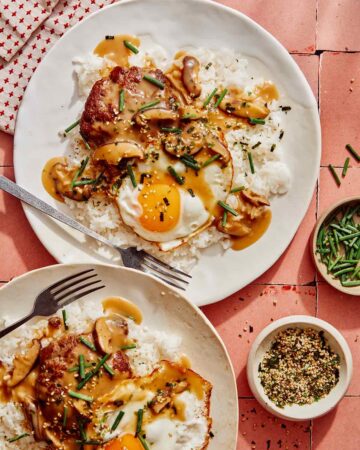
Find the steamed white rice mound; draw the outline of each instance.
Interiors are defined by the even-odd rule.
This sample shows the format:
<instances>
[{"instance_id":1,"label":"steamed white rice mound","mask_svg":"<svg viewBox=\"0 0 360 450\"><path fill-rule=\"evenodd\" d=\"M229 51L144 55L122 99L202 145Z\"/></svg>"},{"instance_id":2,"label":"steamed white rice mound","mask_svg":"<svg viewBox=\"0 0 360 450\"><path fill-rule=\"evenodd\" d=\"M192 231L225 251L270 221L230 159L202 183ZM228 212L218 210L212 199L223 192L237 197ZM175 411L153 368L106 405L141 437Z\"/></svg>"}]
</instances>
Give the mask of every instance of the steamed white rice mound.
<instances>
[{"instance_id":1,"label":"steamed white rice mound","mask_svg":"<svg viewBox=\"0 0 360 450\"><path fill-rule=\"evenodd\" d=\"M280 110L278 101L273 101L269 106L271 112L264 125L250 126L240 130L230 131L225 135L234 164L234 173L233 186L243 185L265 196L271 200L274 196L286 194L290 186L291 174L283 159L283 150L280 135L284 113ZM185 245L179 247L173 252L163 253L156 246L139 237L132 231L127 229L121 220L117 208L112 202L94 197L87 202L77 202L69 199L65 200L72 210L77 219L118 246L125 247L133 246L146 251L188 272L195 265L203 249L219 242L224 250L230 247L230 241L228 235L221 233L213 226L198 234ZM201 99L205 99L215 87L236 85L250 92L257 85L263 83L264 79L255 76L251 73L248 62L244 57L230 50L213 51L202 48L195 49L191 48L189 52L201 61L200 79L202 83ZM101 78L100 70L107 65L113 66L112 62L89 53L87 57L74 59L75 71L77 75L79 96L85 101L95 81ZM146 58L150 57L160 69L165 70L173 63L172 55L167 55L165 49L145 38L141 45L142 52L129 58L132 65L144 66ZM81 136L74 134L71 147L67 156L73 164L80 164L85 152L77 144ZM247 143L250 148L259 142L262 143L251 150L256 173L251 174L248 159L241 143ZM102 246L99 250L100 254L115 261L119 256ZM88 244L97 248L98 244L92 241ZM277 151L270 151L275 143Z\"/></svg>"},{"instance_id":2,"label":"steamed white rice mound","mask_svg":"<svg viewBox=\"0 0 360 450\"><path fill-rule=\"evenodd\" d=\"M177 362L182 356L180 349L182 341L180 337L156 330L152 330L143 325L138 325L128 319L129 337L138 343L137 348L127 352L134 375L143 376L151 373L162 359ZM26 426L26 421L20 405L11 402L5 403L0 403L0 450L36 450L46 448L46 444L35 442L32 436L26 437L14 443L7 442L8 439L21 434L32 432ZM0 362L11 367L15 354L25 350L27 345L34 337L38 333L47 326L47 320L41 320L33 325L25 325L19 328L14 336L9 336L1 340ZM97 301L82 300L67 306L69 332L78 334L86 331L91 323L103 314L101 303ZM41 342L42 348L49 344L51 340L43 338ZM8 325L6 317L2 319L1 328ZM61 311L56 314L61 318Z\"/></svg>"}]
</instances>

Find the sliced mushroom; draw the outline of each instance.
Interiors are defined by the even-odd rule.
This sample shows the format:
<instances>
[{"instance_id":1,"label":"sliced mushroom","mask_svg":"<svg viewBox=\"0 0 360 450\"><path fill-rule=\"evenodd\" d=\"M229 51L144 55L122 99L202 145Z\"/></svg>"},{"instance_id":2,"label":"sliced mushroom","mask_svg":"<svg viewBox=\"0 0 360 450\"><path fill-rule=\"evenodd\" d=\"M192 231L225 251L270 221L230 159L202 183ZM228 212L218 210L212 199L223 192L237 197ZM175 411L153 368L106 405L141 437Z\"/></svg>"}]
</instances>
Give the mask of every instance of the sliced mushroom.
<instances>
[{"instance_id":1,"label":"sliced mushroom","mask_svg":"<svg viewBox=\"0 0 360 450\"><path fill-rule=\"evenodd\" d=\"M183 60L183 64L182 79L183 83L191 97L194 98L199 97L201 93L201 85L199 79L200 62L196 58L192 56L185 56Z\"/></svg>"},{"instance_id":2,"label":"sliced mushroom","mask_svg":"<svg viewBox=\"0 0 360 450\"><path fill-rule=\"evenodd\" d=\"M249 189L245 189L241 191L241 196L245 198L246 202L247 201L256 207L263 206L269 206L270 204L268 200L265 196L260 195Z\"/></svg>"},{"instance_id":3,"label":"sliced mushroom","mask_svg":"<svg viewBox=\"0 0 360 450\"><path fill-rule=\"evenodd\" d=\"M246 94L242 91L236 88L229 88L228 92L220 104L220 109L230 114L234 115L238 117L247 118L263 118L267 117L270 111L266 105L266 101L261 97L257 97L253 94Z\"/></svg>"},{"instance_id":4,"label":"sliced mushroom","mask_svg":"<svg viewBox=\"0 0 360 450\"><path fill-rule=\"evenodd\" d=\"M128 331L127 324L120 316L113 315L109 317L102 317L96 320L93 334L96 345L101 352L111 354L117 352L121 346L126 344Z\"/></svg>"},{"instance_id":5,"label":"sliced mushroom","mask_svg":"<svg viewBox=\"0 0 360 450\"><path fill-rule=\"evenodd\" d=\"M40 342L36 339L34 339L30 348L26 350L25 354L19 354L15 355L13 366L13 371L11 377L7 382L7 387L13 387L17 385L27 377L34 365L39 355L40 351Z\"/></svg>"},{"instance_id":6,"label":"sliced mushroom","mask_svg":"<svg viewBox=\"0 0 360 450\"><path fill-rule=\"evenodd\" d=\"M221 161L225 163L228 163L230 159L230 153L228 149L224 143L222 143L220 139L213 134L212 133L208 136L207 141L208 147L210 147L212 151L221 155Z\"/></svg>"},{"instance_id":7,"label":"sliced mushroom","mask_svg":"<svg viewBox=\"0 0 360 450\"><path fill-rule=\"evenodd\" d=\"M155 120L159 121L172 120L172 121L177 120L179 116L177 112L170 109L162 108L151 108L144 111L137 112L134 116L135 121L138 125L143 126L149 121L155 121Z\"/></svg>"},{"instance_id":8,"label":"sliced mushroom","mask_svg":"<svg viewBox=\"0 0 360 450\"><path fill-rule=\"evenodd\" d=\"M93 154L93 160L96 162L100 161L104 161L110 165L118 165L120 161L124 158L135 158L144 159L144 152L141 146L137 143L133 141L127 141L123 140L107 144L97 148Z\"/></svg>"},{"instance_id":9,"label":"sliced mushroom","mask_svg":"<svg viewBox=\"0 0 360 450\"><path fill-rule=\"evenodd\" d=\"M45 421L43 415L39 406L32 399L28 398L23 398L22 405L24 409L25 414L32 426L34 433L34 437L36 441L40 441L44 440L44 423Z\"/></svg>"},{"instance_id":10,"label":"sliced mushroom","mask_svg":"<svg viewBox=\"0 0 360 450\"><path fill-rule=\"evenodd\" d=\"M171 403L175 395L183 392L189 387L189 383L184 380L177 382L173 383L169 383L169 386L162 390L158 391L155 397L151 400L150 404L150 408L154 414L158 414L166 407Z\"/></svg>"},{"instance_id":11,"label":"sliced mushroom","mask_svg":"<svg viewBox=\"0 0 360 450\"><path fill-rule=\"evenodd\" d=\"M84 201L91 197L93 185L77 186L71 189L71 183L75 173L75 169L69 168L66 164L58 163L53 166L51 173L54 181L55 188L57 193L63 197L67 197L76 201Z\"/></svg>"}]
</instances>

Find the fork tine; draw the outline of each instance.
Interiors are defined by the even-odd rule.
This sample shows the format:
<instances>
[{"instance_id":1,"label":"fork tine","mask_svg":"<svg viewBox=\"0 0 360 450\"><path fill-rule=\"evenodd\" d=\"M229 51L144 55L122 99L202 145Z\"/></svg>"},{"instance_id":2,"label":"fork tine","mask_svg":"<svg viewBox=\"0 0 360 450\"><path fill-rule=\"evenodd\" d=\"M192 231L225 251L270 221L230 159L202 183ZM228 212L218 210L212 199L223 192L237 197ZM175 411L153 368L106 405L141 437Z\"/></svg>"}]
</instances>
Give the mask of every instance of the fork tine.
<instances>
[{"instance_id":1,"label":"fork tine","mask_svg":"<svg viewBox=\"0 0 360 450\"><path fill-rule=\"evenodd\" d=\"M91 269L85 270L76 274L70 276L60 280L47 288L47 290L51 290L59 286L64 283L84 274L85 274L95 270L93 268Z\"/></svg>"},{"instance_id":2,"label":"fork tine","mask_svg":"<svg viewBox=\"0 0 360 450\"><path fill-rule=\"evenodd\" d=\"M58 303L63 299L74 293L75 293L85 288L98 283L102 282L102 280L97 280L92 282L77 286L73 289L67 292L66 292L58 297L56 298L55 296L55 301Z\"/></svg>"},{"instance_id":3,"label":"fork tine","mask_svg":"<svg viewBox=\"0 0 360 450\"><path fill-rule=\"evenodd\" d=\"M71 283L64 285L66 286L60 286L54 293L51 288L51 294L54 296L63 291L73 286L81 283L82 282L95 277L97 276L96 272L95 274L85 277L79 279L74 281Z\"/></svg>"},{"instance_id":4,"label":"fork tine","mask_svg":"<svg viewBox=\"0 0 360 450\"><path fill-rule=\"evenodd\" d=\"M101 285L103 286L96 287L83 292L81 292L67 300L61 302L60 307L63 307L85 296L91 293L101 289L105 287L105 285Z\"/></svg>"},{"instance_id":5,"label":"fork tine","mask_svg":"<svg viewBox=\"0 0 360 450\"><path fill-rule=\"evenodd\" d=\"M149 254L144 252L145 253L144 260L147 258L151 260L151 262L155 263L173 272L175 272L183 276L185 276L189 278L191 278L193 277L189 274L173 267L156 258Z\"/></svg>"},{"instance_id":6,"label":"fork tine","mask_svg":"<svg viewBox=\"0 0 360 450\"><path fill-rule=\"evenodd\" d=\"M179 284L174 283L152 271L145 267L143 270L144 270L144 272L154 276L154 277L158 278L168 284L172 286L178 288L176 289L184 290L185 292L185 288L181 286L177 285Z\"/></svg>"},{"instance_id":7,"label":"fork tine","mask_svg":"<svg viewBox=\"0 0 360 450\"><path fill-rule=\"evenodd\" d=\"M152 264L151 262L143 261L143 265L161 274L171 278L178 281L182 282L186 284L189 284L189 282L171 273L161 269Z\"/></svg>"}]
</instances>

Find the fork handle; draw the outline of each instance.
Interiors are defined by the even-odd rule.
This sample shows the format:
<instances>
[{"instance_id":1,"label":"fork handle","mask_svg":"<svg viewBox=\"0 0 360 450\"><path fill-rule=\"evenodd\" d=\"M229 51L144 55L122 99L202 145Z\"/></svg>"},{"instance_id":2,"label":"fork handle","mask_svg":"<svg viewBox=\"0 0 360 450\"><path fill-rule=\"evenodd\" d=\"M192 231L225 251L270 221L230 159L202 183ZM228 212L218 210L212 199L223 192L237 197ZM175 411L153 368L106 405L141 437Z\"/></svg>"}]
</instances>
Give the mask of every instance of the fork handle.
<instances>
[{"instance_id":1,"label":"fork handle","mask_svg":"<svg viewBox=\"0 0 360 450\"><path fill-rule=\"evenodd\" d=\"M25 323L33 317L34 317L34 313L33 312L31 313L22 319L21 319L13 324L0 331L0 338L4 337L6 335Z\"/></svg>"},{"instance_id":2,"label":"fork handle","mask_svg":"<svg viewBox=\"0 0 360 450\"><path fill-rule=\"evenodd\" d=\"M115 246L108 240L92 230L84 226L72 218L63 213L24 189L4 176L0 176L0 189L1 189L14 196L33 207L61 222L79 231L84 234L97 240L104 244L115 248Z\"/></svg>"}]
</instances>

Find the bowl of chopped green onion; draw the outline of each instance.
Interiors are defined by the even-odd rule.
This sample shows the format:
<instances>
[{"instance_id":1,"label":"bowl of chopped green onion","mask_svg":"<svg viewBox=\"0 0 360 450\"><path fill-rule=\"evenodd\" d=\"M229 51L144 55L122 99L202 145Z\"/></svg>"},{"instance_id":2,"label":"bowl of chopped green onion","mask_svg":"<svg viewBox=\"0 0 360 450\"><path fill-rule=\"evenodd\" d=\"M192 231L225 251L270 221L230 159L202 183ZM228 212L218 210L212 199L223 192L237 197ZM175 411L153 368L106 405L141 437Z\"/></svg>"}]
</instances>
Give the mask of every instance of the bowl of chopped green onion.
<instances>
[{"instance_id":1,"label":"bowl of chopped green onion","mask_svg":"<svg viewBox=\"0 0 360 450\"><path fill-rule=\"evenodd\" d=\"M295 421L309 420L324 415L334 408L345 395L351 381L353 369L352 355L349 346L340 332L330 324L313 316L297 315L282 318L271 323L263 329L255 339L249 353L247 365L247 376L250 388L255 397L264 408L273 414L283 419Z\"/></svg>"},{"instance_id":2,"label":"bowl of chopped green onion","mask_svg":"<svg viewBox=\"0 0 360 450\"><path fill-rule=\"evenodd\" d=\"M354 196L338 202L325 211L318 221L314 231L312 242L312 252L317 269L326 281L335 288L347 294L360 296L360 196Z\"/></svg>"}]
</instances>

